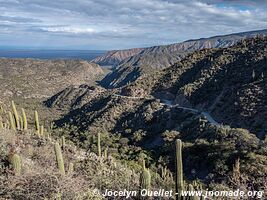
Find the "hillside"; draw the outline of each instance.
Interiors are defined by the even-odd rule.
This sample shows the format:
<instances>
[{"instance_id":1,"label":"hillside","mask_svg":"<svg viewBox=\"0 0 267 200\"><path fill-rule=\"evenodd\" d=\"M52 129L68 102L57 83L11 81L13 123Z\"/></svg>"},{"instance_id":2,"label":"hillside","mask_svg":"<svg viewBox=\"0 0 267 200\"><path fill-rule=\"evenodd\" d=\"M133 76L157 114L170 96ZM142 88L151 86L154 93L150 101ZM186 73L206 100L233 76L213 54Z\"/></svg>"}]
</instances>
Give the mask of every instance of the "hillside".
<instances>
[{"instance_id":1,"label":"hillside","mask_svg":"<svg viewBox=\"0 0 267 200\"><path fill-rule=\"evenodd\" d=\"M72 85L78 85L86 83L87 84L94 83L94 81L104 75L102 69L96 64L95 64L80 60L46 60L24 59L16 59L0 58L0 82L1 86L0 91L2 95L0 100L4 101L9 98L13 98L17 97L25 99L42 98L46 98L58 92L63 89L67 86Z\"/></svg>"},{"instance_id":2,"label":"hillside","mask_svg":"<svg viewBox=\"0 0 267 200\"><path fill-rule=\"evenodd\" d=\"M51 199L64 199L68 200L77 199L114 199L104 194L109 190L121 190L130 189L137 192L142 185L140 177L142 173L142 162L144 159L142 149L137 147L131 147L122 141L118 141L119 137L109 137L106 133L90 134L88 140L89 144L85 142L81 146L75 141L75 137L70 138L66 129L56 129L52 127L48 127L36 116L33 121L28 120L31 113L27 109L22 115L21 108L12 102L12 109L0 109L0 199L20 200ZM173 189L174 185L173 179L168 176L163 177L157 170L155 166L150 163L146 166L151 168L150 173L153 180L151 183L151 189ZM125 149L131 149L137 159L126 159L127 154L124 154L124 160L119 152L125 151ZM17 120L18 115L23 116L21 121ZM134 196L127 199L139 199ZM122 196L115 199L126 199ZM166 173L172 173L167 169L165 169Z\"/></svg>"},{"instance_id":3,"label":"hillside","mask_svg":"<svg viewBox=\"0 0 267 200\"><path fill-rule=\"evenodd\" d=\"M232 47L221 49L208 49L199 51L189 55L184 59L171 67L151 75L141 77L135 82L123 88L122 93L127 95L136 96L140 96L152 95L158 98L167 99L176 104L208 111L220 122L236 127L240 127L248 129L255 133L260 137L265 137L263 136L267 131L266 122L267 111L266 106L267 98L266 94L267 74L267 37L243 41Z\"/></svg>"},{"instance_id":4,"label":"hillside","mask_svg":"<svg viewBox=\"0 0 267 200\"><path fill-rule=\"evenodd\" d=\"M95 95L91 90L91 95L88 93L82 98L91 97L88 101L74 106L72 110L59 120L55 121L57 126L64 129L64 132L68 138L84 147L90 146L92 136L100 132L106 137L105 145L116 154L118 159L137 160L144 156L159 170L159 166L166 166L174 172L173 154L174 150L173 141L179 137L184 143L184 174L187 181L199 180L208 188L232 188L237 183L232 183L232 167L238 157L241 160L242 178L250 180L254 188L262 188L266 189L265 181L267 173L265 160L267 155L266 148L266 142L259 140L255 135L244 129L236 129L211 123L201 112L161 103L159 99L147 98L135 98L113 94L119 91L95 91ZM74 102L78 102L79 97L72 95L68 95L69 99L65 102L63 98L59 98L57 103L53 105L57 107L63 103ZM78 93L80 88L72 89L73 95ZM242 187L247 188L248 181ZM121 146L118 150L118 145Z\"/></svg>"},{"instance_id":5,"label":"hillside","mask_svg":"<svg viewBox=\"0 0 267 200\"><path fill-rule=\"evenodd\" d=\"M152 73L156 70L168 67L179 61L188 54L198 50L209 48L223 48L228 47L233 45L237 42L243 39L253 37L257 35L267 35L267 30L262 30L260 31L256 31L240 33L222 36L216 36L214 37L187 41L180 43L168 45L158 46L147 48L139 49L128 50L124 50L112 52L107 53L104 57L98 57L98 58L92 61L101 64L102 59L108 60L112 60L114 54L123 55L128 55L126 56L121 56L120 59L115 62L109 62L109 66L110 65L116 66L112 73L108 74L102 81L102 85L109 88L120 87L125 85L129 82L131 82L135 80L139 77L144 74L148 74Z\"/></svg>"},{"instance_id":6,"label":"hillside","mask_svg":"<svg viewBox=\"0 0 267 200\"><path fill-rule=\"evenodd\" d=\"M25 199L29 200L44 199L65 199L67 200L78 199L99 200L104 199L101 194L105 192L105 188L112 190L122 190L130 185L133 189L137 189L139 184L139 172L140 168L137 164L135 170L127 167L122 163L109 155L107 157L99 156L93 152L87 152L83 149L80 149L67 140L63 147L62 142L59 147L62 152L63 164L65 167L64 173L58 168L57 161L57 156L54 149L56 144L63 139L52 139L46 136L39 137L31 130L21 132L9 130L1 129L0 134L1 157L0 162L0 199L7 199L21 200ZM15 168L14 166L14 156L19 156L20 160ZM129 180L123 182L125 178Z\"/></svg>"}]
</instances>

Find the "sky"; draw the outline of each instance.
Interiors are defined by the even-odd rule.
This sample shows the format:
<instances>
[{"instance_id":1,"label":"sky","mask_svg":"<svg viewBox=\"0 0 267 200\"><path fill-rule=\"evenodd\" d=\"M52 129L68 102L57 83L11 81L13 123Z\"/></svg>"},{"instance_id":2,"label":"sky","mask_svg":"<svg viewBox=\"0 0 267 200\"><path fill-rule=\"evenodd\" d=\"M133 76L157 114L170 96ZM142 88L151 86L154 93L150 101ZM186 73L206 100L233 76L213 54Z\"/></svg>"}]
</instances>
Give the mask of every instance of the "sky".
<instances>
[{"instance_id":1,"label":"sky","mask_svg":"<svg viewBox=\"0 0 267 200\"><path fill-rule=\"evenodd\" d=\"M127 49L125 48L144 47L174 43L187 40L213 36L254 30L267 29L267 0L256 0L252 1L246 0L0 0L0 48L43 49L96 50Z\"/></svg>"}]
</instances>

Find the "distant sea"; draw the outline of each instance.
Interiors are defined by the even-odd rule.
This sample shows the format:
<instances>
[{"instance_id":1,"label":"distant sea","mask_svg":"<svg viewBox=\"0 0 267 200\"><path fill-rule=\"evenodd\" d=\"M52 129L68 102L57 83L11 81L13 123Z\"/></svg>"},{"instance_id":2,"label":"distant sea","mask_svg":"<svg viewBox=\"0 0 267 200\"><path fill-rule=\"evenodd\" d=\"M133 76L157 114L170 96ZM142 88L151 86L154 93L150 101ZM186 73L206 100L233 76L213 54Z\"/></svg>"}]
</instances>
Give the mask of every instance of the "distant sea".
<instances>
[{"instance_id":1,"label":"distant sea","mask_svg":"<svg viewBox=\"0 0 267 200\"><path fill-rule=\"evenodd\" d=\"M106 51L90 50L0 50L0 57L13 58L26 58L45 59L81 59L90 61L91 60L106 53Z\"/></svg>"}]
</instances>

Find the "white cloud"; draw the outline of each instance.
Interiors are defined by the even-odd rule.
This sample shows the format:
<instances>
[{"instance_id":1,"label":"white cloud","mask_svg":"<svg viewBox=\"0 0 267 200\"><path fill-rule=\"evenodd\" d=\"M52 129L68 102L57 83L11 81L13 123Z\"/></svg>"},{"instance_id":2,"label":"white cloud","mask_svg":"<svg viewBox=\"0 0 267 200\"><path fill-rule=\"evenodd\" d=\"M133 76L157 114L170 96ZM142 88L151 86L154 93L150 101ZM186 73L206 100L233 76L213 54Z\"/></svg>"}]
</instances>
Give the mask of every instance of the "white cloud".
<instances>
[{"instance_id":1,"label":"white cloud","mask_svg":"<svg viewBox=\"0 0 267 200\"><path fill-rule=\"evenodd\" d=\"M17 44L32 45L36 43L43 45L51 44L58 45L80 46L85 45L97 48L124 48L162 44L176 42L192 38L207 37L213 35L267 28L267 4L265 0L252 3L247 0L242 1L218 0L145 0L75 0L55 0L51 1L47 0L0 0L0 25L11 25L4 30L0 30L0 40L4 41L8 44L12 43ZM18 34L24 36L22 42ZM12 38L12 33L17 36Z\"/></svg>"},{"instance_id":2,"label":"white cloud","mask_svg":"<svg viewBox=\"0 0 267 200\"><path fill-rule=\"evenodd\" d=\"M68 33L80 34L89 33L95 33L97 32L93 29L91 28L87 28L71 27L42 27L41 30L47 31L49 32Z\"/></svg>"}]
</instances>

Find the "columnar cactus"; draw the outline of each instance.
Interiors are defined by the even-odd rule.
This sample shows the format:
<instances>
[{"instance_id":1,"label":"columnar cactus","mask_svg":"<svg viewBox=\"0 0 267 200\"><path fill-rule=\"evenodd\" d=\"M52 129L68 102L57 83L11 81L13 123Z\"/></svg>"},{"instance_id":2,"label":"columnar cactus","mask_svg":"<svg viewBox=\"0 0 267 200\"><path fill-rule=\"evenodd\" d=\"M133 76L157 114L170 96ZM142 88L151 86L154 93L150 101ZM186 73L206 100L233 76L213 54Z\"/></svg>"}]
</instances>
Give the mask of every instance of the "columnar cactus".
<instances>
[{"instance_id":1,"label":"columnar cactus","mask_svg":"<svg viewBox=\"0 0 267 200\"><path fill-rule=\"evenodd\" d=\"M22 116L19 116L19 122L21 130L23 130L23 121Z\"/></svg>"},{"instance_id":2,"label":"columnar cactus","mask_svg":"<svg viewBox=\"0 0 267 200\"><path fill-rule=\"evenodd\" d=\"M9 121L10 127L11 129L16 130L16 127L14 117L10 111L8 113L9 117Z\"/></svg>"},{"instance_id":3,"label":"columnar cactus","mask_svg":"<svg viewBox=\"0 0 267 200\"><path fill-rule=\"evenodd\" d=\"M20 123L19 116L17 111L16 106L14 102L14 101L11 102L12 106L12 110L14 115L15 123L17 129L20 129Z\"/></svg>"},{"instance_id":4,"label":"columnar cactus","mask_svg":"<svg viewBox=\"0 0 267 200\"><path fill-rule=\"evenodd\" d=\"M42 124L40 127L40 135L43 136L44 136L44 126Z\"/></svg>"},{"instance_id":5,"label":"columnar cactus","mask_svg":"<svg viewBox=\"0 0 267 200\"><path fill-rule=\"evenodd\" d=\"M68 171L68 175L72 175L74 171L74 165L75 164L71 163L69 165Z\"/></svg>"},{"instance_id":6,"label":"columnar cactus","mask_svg":"<svg viewBox=\"0 0 267 200\"><path fill-rule=\"evenodd\" d=\"M57 163L57 165L59 170L62 175L65 175L64 161L63 158L60 146L58 143L55 143L54 147Z\"/></svg>"},{"instance_id":7,"label":"columnar cactus","mask_svg":"<svg viewBox=\"0 0 267 200\"><path fill-rule=\"evenodd\" d=\"M4 127L4 125L1 118L0 121L0 129L3 129Z\"/></svg>"},{"instance_id":8,"label":"columnar cactus","mask_svg":"<svg viewBox=\"0 0 267 200\"><path fill-rule=\"evenodd\" d=\"M22 166L21 163L21 159L19 155L17 154L13 154L10 158L10 163L12 166L14 170L16 176L22 175L21 174L21 170Z\"/></svg>"},{"instance_id":9,"label":"columnar cactus","mask_svg":"<svg viewBox=\"0 0 267 200\"><path fill-rule=\"evenodd\" d=\"M21 109L22 113L23 126L23 130L27 130L28 128L27 118L25 110L23 108Z\"/></svg>"},{"instance_id":10,"label":"columnar cactus","mask_svg":"<svg viewBox=\"0 0 267 200\"><path fill-rule=\"evenodd\" d=\"M108 148L105 148L103 155L104 153L104 159L107 159L108 157Z\"/></svg>"},{"instance_id":11,"label":"columnar cactus","mask_svg":"<svg viewBox=\"0 0 267 200\"><path fill-rule=\"evenodd\" d=\"M140 188L143 189L148 189L146 190L150 189L151 185L151 176L149 171L150 170L146 168L145 164L145 160L143 160L143 167L142 172L140 176Z\"/></svg>"},{"instance_id":12,"label":"columnar cactus","mask_svg":"<svg viewBox=\"0 0 267 200\"><path fill-rule=\"evenodd\" d=\"M38 113L36 110L34 113L35 124L35 128L37 135L40 135L40 131L39 118Z\"/></svg>"},{"instance_id":13,"label":"columnar cactus","mask_svg":"<svg viewBox=\"0 0 267 200\"><path fill-rule=\"evenodd\" d=\"M97 141L98 155L100 158L101 156L101 135L102 134L98 133Z\"/></svg>"},{"instance_id":14,"label":"columnar cactus","mask_svg":"<svg viewBox=\"0 0 267 200\"><path fill-rule=\"evenodd\" d=\"M180 200L182 199L181 192L184 188L183 181L183 172L182 155L182 141L178 139L177 141L176 139L176 182L176 193L179 193L176 195L176 199L178 200Z\"/></svg>"},{"instance_id":15,"label":"columnar cactus","mask_svg":"<svg viewBox=\"0 0 267 200\"><path fill-rule=\"evenodd\" d=\"M65 138L63 135L61 138L61 147L64 151L66 145Z\"/></svg>"}]
</instances>

